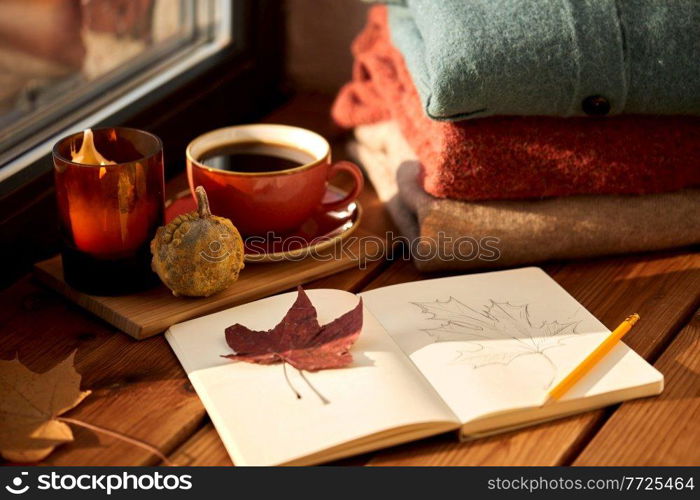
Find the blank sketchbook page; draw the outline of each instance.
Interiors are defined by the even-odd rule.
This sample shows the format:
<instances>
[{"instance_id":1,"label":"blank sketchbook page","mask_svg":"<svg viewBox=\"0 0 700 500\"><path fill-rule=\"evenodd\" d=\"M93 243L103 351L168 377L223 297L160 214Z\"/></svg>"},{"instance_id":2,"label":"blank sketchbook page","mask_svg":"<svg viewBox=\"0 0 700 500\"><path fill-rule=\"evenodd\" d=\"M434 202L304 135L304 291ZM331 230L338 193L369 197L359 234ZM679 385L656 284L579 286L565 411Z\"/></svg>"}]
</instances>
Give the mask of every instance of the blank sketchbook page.
<instances>
[{"instance_id":1,"label":"blank sketchbook page","mask_svg":"<svg viewBox=\"0 0 700 500\"><path fill-rule=\"evenodd\" d=\"M224 328L238 322L252 329L265 330L272 328L287 312L298 294L294 292L269 298L172 326L165 335L184 367L234 462L238 465L271 465L287 463L377 433L406 426L433 423L438 431L460 426L455 416L374 318L365 309L362 333L352 349L354 361L349 367L304 374L329 403L324 405L293 367L286 366L290 381L303 398L297 399L285 380L282 364L260 365L228 360L220 356L232 352L225 341ZM325 324L353 308L359 300L354 294L338 290L309 290L308 294L318 313L319 323Z\"/></svg>"},{"instance_id":2,"label":"blank sketchbook page","mask_svg":"<svg viewBox=\"0 0 700 500\"><path fill-rule=\"evenodd\" d=\"M518 269L420 281L386 287L362 293L365 304L463 423L515 409L537 407L542 404L548 391L574 368L609 334L609 330L540 268L530 267ZM664 379L660 373L621 342L601 363L562 398L562 402L605 394L615 394L638 387L655 393L660 391Z\"/></svg>"}]
</instances>

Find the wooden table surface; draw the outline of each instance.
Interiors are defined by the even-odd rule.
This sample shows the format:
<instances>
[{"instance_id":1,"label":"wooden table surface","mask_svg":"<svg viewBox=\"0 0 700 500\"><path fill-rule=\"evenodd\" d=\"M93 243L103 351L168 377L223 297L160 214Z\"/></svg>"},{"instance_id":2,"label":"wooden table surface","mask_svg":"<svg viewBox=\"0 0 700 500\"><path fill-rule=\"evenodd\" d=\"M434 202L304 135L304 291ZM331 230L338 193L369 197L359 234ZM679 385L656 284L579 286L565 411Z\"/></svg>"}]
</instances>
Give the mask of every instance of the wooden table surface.
<instances>
[{"instance_id":1,"label":"wooden table surface","mask_svg":"<svg viewBox=\"0 0 700 500\"><path fill-rule=\"evenodd\" d=\"M643 319L626 342L665 375L666 389L660 397L639 400L460 445L449 434L337 462L342 464L395 465L699 465L700 457L700 252L683 250L542 265L549 274L608 327L615 327L629 312L638 311ZM231 465L231 461L180 364L162 336L137 342L35 282L29 275L0 293L0 359L12 359L15 355L32 370L45 371L76 349L76 368L82 375L82 387L93 391L92 395L66 415L152 443L178 465ZM76 441L61 446L42 463L56 465L155 465L161 461L147 451L83 428L73 428ZM353 269L307 284L307 288L337 288L355 292L428 277L417 272L409 262L384 258L370 263L365 269ZM332 139L336 159L344 156L342 137L327 118L329 100L321 96L300 95L265 121L300 125L314 129ZM365 209L363 228L381 236L393 226L370 186L360 197ZM182 176L169 185L171 194L183 188Z\"/></svg>"}]
</instances>

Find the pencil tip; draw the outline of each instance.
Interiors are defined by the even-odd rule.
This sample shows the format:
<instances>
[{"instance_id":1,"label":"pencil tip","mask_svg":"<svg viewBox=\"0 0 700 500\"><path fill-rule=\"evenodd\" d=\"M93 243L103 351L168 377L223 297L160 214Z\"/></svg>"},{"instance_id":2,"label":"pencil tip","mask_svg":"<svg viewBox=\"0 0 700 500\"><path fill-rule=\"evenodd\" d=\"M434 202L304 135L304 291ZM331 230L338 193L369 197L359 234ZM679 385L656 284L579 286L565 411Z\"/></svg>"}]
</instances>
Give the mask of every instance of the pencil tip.
<instances>
[{"instance_id":1,"label":"pencil tip","mask_svg":"<svg viewBox=\"0 0 700 500\"><path fill-rule=\"evenodd\" d=\"M635 313L631 315L625 320L628 321L633 326L640 318L639 314Z\"/></svg>"}]
</instances>

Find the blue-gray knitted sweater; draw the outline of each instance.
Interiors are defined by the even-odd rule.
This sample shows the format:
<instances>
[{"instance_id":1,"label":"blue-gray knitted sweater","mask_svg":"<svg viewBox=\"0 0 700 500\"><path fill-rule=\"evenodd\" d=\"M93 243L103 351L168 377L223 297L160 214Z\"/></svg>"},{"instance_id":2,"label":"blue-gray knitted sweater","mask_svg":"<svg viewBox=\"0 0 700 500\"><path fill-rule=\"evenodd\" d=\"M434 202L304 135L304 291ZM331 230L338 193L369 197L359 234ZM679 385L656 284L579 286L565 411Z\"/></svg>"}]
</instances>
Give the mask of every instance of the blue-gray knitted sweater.
<instances>
[{"instance_id":1,"label":"blue-gray knitted sweater","mask_svg":"<svg viewBox=\"0 0 700 500\"><path fill-rule=\"evenodd\" d=\"M700 0L397 0L392 0L389 12L392 40L405 59L428 115L438 120L456 120L493 115L543 115L566 116L632 113L655 114L700 114Z\"/></svg>"}]
</instances>

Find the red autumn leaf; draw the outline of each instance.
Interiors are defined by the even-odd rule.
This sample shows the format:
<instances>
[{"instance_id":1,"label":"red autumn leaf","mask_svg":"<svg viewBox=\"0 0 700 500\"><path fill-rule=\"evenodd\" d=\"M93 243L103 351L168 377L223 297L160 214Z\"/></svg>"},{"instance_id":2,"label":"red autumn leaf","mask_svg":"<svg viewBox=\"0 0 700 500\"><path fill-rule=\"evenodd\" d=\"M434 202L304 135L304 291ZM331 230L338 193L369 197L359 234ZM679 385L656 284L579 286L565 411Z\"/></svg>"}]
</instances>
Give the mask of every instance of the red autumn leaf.
<instances>
[{"instance_id":1,"label":"red autumn leaf","mask_svg":"<svg viewBox=\"0 0 700 500\"><path fill-rule=\"evenodd\" d=\"M273 329L266 331L255 331L237 323L225 329L226 342L236 353L224 357L235 360L261 364L269 364L285 362L300 370L315 371L332 368L341 368L352 362L352 356L349 350L360 334L363 319L361 298L356 307L322 327L317 320L317 312L302 287L298 287L297 299L281 321Z\"/></svg>"}]
</instances>

